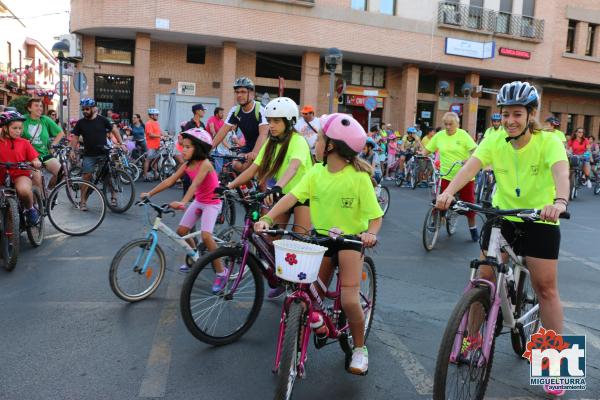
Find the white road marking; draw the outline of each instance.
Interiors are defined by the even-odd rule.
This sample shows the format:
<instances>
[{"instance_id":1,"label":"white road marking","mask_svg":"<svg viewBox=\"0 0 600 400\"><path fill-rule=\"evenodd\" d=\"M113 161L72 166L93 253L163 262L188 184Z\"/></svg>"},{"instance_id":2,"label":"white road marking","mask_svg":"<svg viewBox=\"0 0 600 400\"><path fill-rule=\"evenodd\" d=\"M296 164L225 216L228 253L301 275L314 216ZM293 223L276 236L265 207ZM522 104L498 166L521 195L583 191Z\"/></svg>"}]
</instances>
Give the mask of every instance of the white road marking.
<instances>
[{"instance_id":1,"label":"white road marking","mask_svg":"<svg viewBox=\"0 0 600 400\"><path fill-rule=\"evenodd\" d=\"M387 325L379 318L375 317L373 329L377 337L384 343L389 346L389 350L393 357L398 360L406 376L415 388L418 394L423 395L429 395L433 394L433 382L432 378L427 372L423 366L414 356L408 347L402 341L399 337L392 333L393 328Z\"/></svg>"},{"instance_id":2,"label":"white road marking","mask_svg":"<svg viewBox=\"0 0 600 400\"><path fill-rule=\"evenodd\" d=\"M164 305L156 329L150 353L143 378L140 387L138 396L148 398L160 398L165 396L171 359L171 346L172 334L176 323L178 302L173 300L178 298L180 284L177 279L171 279L167 291L167 300Z\"/></svg>"},{"instance_id":3,"label":"white road marking","mask_svg":"<svg viewBox=\"0 0 600 400\"><path fill-rule=\"evenodd\" d=\"M591 333L591 331L585 327L577 324L569 322L565 322L565 328L570 331L577 335L586 335L586 344L592 345L594 347L600 350L600 337L595 334Z\"/></svg>"}]
</instances>

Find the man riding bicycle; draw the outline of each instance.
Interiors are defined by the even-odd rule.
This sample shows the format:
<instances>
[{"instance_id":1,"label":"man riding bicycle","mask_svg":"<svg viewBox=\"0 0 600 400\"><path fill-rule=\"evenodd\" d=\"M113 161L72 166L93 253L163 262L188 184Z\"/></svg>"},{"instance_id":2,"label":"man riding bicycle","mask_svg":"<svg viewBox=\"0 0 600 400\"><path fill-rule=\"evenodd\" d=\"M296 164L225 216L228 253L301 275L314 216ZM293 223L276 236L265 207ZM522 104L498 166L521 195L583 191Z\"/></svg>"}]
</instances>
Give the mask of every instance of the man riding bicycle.
<instances>
[{"instance_id":1,"label":"man riding bicycle","mask_svg":"<svg viewBox=\"0 0 600 400\"><path fill-rule=\"evenodd\" d=\"M265 111L258 101L254 101L255 89L254 83L248 77L240 77L234 82L233 87L238 105L232 107L225 120L225 123L219 130L213 141L213 149L217 147L224 139L232 127L240 128L246 140L246 144L240 150L240 155L245 155L248 161L243 165L236 163L233 167L240 172L245 169L253 162L257 155L269 132L269 126L265 118Z\"/></svg>"}]
</instances>

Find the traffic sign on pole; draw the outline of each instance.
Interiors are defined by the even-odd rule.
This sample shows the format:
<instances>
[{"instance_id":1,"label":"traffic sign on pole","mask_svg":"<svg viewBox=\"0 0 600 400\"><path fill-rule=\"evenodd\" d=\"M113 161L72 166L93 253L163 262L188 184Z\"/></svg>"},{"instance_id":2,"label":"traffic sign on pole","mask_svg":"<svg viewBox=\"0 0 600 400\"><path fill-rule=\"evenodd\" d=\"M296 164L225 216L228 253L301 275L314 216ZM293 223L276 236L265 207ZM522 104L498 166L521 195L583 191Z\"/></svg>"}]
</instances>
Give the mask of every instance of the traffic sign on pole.
<instances>
[{"instance_id":1,"label":"traffic sign on pole","mask_svg":"<svg viewBox=\"0 0 600 400\"><path fill-rule=\"evenodd\" d=\"M365 109L370 112L374 111L377 107L377 99L374 97L367 97L369 98L365 99L364 106Z\"/></svg>"},{"instance_id":2,"label":"traffic sign on pole","mask_svg":"<svg viewBox=\"0 0 600 400\"><path fill-rule=\"evenodd\" d=\"M78 92L84 92L87 88L87 79L84 73L80 71L76 73L73 81L74 87L74 89Z\"/></svg>"}]
</instances>

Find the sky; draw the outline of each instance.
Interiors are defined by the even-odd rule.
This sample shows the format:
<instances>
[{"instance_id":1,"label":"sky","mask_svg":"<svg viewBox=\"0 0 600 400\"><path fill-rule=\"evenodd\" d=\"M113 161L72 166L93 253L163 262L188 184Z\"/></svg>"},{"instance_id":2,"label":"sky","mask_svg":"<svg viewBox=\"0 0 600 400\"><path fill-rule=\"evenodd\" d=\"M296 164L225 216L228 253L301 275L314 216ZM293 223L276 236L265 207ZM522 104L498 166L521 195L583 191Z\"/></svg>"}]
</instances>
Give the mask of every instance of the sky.
<instances>
[{"instance_id":1,"label":"sky","mask_svg":"<svg viewBox=\"0 0 600 400\"><path fill-rule=\"evenodd\" d=\"M43 44L49 52L56 41L55 37L60 35L69 33L69 20L70 0L2 0L5 5L20 19L26 27L28 36L37 40Z\"/></svg>"}]
</instances>

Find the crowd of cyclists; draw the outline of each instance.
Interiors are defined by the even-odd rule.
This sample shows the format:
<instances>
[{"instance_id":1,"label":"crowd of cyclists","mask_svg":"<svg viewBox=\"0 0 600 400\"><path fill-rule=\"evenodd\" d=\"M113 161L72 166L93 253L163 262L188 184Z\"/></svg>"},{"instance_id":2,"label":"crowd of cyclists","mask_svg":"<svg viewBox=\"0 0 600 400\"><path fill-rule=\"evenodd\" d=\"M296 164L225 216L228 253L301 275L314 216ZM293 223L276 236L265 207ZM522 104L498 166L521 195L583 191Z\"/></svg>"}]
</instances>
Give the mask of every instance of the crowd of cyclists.
<instances>
[{"instance_id":1,"label":"crowd of cyclists","mask_svg":"<svg viewBox=\"0 0 600 400\"><path fill-rule=\"evenodd\" d=\"M160 175L155 162L163 143L171 139L176 167L171 175L140 196L143 200L180 183L184 194L170 203L172 209L185 211L176 232L183 237L193 229L201 229L201 239L208 252L215 251L214 229L223 208L222 193L251 186L266 194L264 213L255 219L254 230L259 233L276 225L287 225L293 215L293 230L301 234L312 228L319 237L333 233L356 236L363 245L328 243L319 278L327 286L332 276L331 257L338 256L341 285L341 304L351 330L354 348L347 370L363 376L368 370L368 354L365 342L365 324L360 291L363 249L375 246L382 223L383 212L377 199L376 188L383 181L402 180L413 157L431 157L431 164L440 171L452 171L442 177L441 191L435 203L439 210L448 210L457 198L475 204L475 176L483 169L491 169L496 177L492 205L501 209L532 208L540 210L540 223L528 223L512 219L503 224L502 235L514 240L519 255L526 257L532 284L539 299L541 320L546 329L562 332L563 315L557 284L558 257L560 244L559 215L566 211L570 200L569 180L570 160L572 168L581 168L585 187L598 179L593 165L600 161L600 146L579 127L569 139L558 129L560 122L553 116L546 118L544 127L538 122L539 96L532 84L518 81L505 84L496 96L499 112L492 115L490 128L476 141L472 135L460 128L460 117L449 111L442 118L443 128L409 126L405 132L394 131L388 123L367 131L350 115L338 113L316 117L314 107L306 104L301 111L293 99L278 97L264 106L254 99L254 82L242 76L233 83L237 104L226 113L218 107L206 125L202 122L206 109L201 103L192 107L193 118L181 124L181 132L172 139L158 124L159 109L149 108L146 122L136 113L128 125L113 124L118 118L100 116L94 99L81 99L82 118L69 124L71 129L67 134L51 119L41 114L41 103L35 98L27 103L27 116L8 110L1 114L0 163L28 162L36 169L44 168L51 177L50 185L55 185L60 166L52 154L52 147L68 139L73 163L80 162L83 180L89 180L110 147L118 147L130 153L144 154L143 179L151 182ZM27 224L37 224L42 215L33 205L31 185L41 185L37 171L1 168L0 172L9 173L26 215ZM211 289L216 296L224 290L231 270L217 261ZM466 212L470 237L485 244L490 234L485 225L479 232L474 211ZM227 182L219 181L224 159L235 155L233 166L237 176ZM494 269L484 266L478 270L481 277L494 282ZM269 297L274 298L284 293L284 286L270 288ZM428 171L422 170L419 179L428 187ZM468 347L476 347L481 338L469 337ZM80 213L87 210L85 193L80 200ZM465 163L462 168L451 169L456 162ZM189 272L189 265L182 265L180 271ZM551 394L561 393L545 388ZM190 247L198 245L190 239Z\"/></svg>"}]
</instances>

